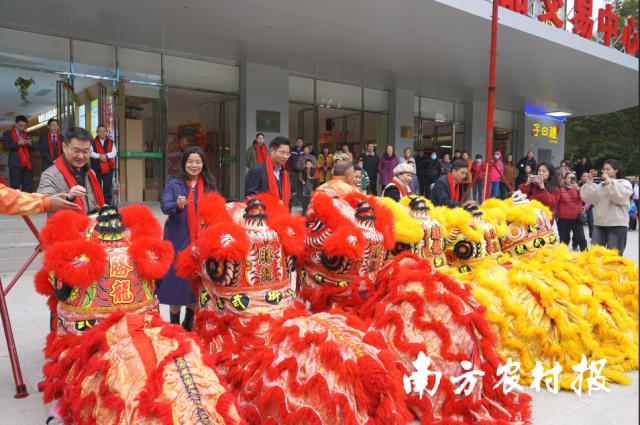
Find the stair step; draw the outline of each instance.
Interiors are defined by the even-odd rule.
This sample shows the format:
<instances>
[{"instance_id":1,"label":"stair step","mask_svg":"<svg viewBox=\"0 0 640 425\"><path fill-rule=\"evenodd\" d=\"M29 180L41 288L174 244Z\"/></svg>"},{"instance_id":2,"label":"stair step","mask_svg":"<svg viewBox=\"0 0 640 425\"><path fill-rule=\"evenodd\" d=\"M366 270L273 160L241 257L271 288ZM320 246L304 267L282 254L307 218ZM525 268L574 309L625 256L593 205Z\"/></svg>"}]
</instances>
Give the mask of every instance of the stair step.
<instances>
[{"instance_id":1,"label":"stair step","mask_svg":"<svg viewBox=\"0 0 640 425\"><path fill-rule=\"evenodd\" d=\"M27 261L30 256L25 256L21 257L14 257L7 259L3 259L0 263L0 276L3 277L6 275L13 277L24 265ZM31 275L38 271L42 266L42 261L43 257L41 253L32 263L25 274Z\"/></svg>"},{"instance_id":2,"label":"stair step","mask_svg":"<svg viewBox=\"0 0 640 425\"><path fill-rule=\"evenodd\" d=\"M22 243L0 244L0 258L2 262L9 260L14 257L19 257L30 256L34 251L38 244L35 242L24 242ZM0 234L0 239L2 236Z\"/></svg>"}]
</instances>

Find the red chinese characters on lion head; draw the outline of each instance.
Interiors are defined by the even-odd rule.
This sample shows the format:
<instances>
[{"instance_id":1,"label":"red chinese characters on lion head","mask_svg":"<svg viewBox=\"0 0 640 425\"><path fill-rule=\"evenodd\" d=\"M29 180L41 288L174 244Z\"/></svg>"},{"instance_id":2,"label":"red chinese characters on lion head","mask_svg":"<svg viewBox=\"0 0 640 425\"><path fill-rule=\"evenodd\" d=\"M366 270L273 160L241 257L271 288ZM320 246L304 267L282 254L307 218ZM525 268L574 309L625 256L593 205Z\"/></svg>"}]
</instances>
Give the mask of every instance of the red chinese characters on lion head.
<instances>
[{"instance_id":1,"label":"red chinese characters on lion head","mask_svg":"<svg viewBox=\"0 0 640 425\"><path fill-rule=\"evenodd\" d=\"M36 277L36 286L39 292L50 297L49 302L52 311L57 311L58 334L83 332L116 311L124 311L128 313L141 313L157 309L158 302L155 296L156 285L168 270L173 258L173 249L170 243L162 240L162 231L151 211L146 207L135 205L119 211L116 206L102 207L96 215L87 217L70 211L56 213L50 218L42 232L42 239L44 250L44 267Z\"/></svg>"},{"instance_id":2,"label":"red chinese characters on lion head","mask_svg":"<svg viewBox=\"0 0 640 425\"><path fill-rule=\"evenodd\" d=\"M270 308L279 309L291 304L294 299L294 293L291 289L291 275L295 268L297 259L304 251L302 240L304 232L304 223L301 217L292 217L278 199L265 193L249 199L245 203L235 202L225 204L225 199L216 194L207 194L199 204L204 231L197 241L179 255L177 268L181 276L192 279L192 287L197 294L200 309L215 315L233 314L247 316L257 313L267 313Z\"/></svg>"}]
</instances>

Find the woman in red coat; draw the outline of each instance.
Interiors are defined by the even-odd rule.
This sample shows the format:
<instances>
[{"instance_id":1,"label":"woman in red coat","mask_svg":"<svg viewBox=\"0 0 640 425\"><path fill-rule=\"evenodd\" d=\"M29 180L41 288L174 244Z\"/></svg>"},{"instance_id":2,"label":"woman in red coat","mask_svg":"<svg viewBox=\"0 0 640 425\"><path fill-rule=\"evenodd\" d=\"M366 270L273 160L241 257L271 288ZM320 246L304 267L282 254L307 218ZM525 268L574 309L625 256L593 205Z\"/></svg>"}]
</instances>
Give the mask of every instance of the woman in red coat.
<instances>
[{"instance_id":1,"label":"woman in red coat","mask_svg":"<svg viewBox=\"0 0 640 425\"><path fill-rule=\"evenodd\" d=\"M584 232L583 224L578 221L579 214L585 210L582 204L580 193L580 188L575 181L575 176L572 174L567 174L565 184L560 187L560 196L558 204L557 221L559 237L562 242L568 245L571 239L571 234L573 231L573 244L579 246L580 251L587 250L587 244ZM574 176L573 182L569 177Z\"/></svg>"},{"instance_id":2,"label":"woman in red coat","mask_svg":"<svg viewBox=\"0 0 640 425\"><path fill-rule=\"evenodd\" d=\"M531 174L526 182L517 187L522 193L526 194L529 199L537 200L554 212L554 218L555 220L555 213L560 197L560 193L559 184L554 166L549 162L539 163L537 175ZM554 220L550 223L553 225Z\"/></svg>"}]
</instances>

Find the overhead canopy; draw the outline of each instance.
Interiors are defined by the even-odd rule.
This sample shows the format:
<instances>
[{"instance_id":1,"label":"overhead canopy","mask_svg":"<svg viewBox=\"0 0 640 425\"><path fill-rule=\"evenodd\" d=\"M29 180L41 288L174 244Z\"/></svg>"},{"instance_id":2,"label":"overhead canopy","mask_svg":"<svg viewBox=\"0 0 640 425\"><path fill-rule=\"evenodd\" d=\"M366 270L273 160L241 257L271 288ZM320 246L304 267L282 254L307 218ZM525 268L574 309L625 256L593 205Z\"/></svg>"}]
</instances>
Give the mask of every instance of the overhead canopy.
<instances>
[{"instance_id":1,"label":"overhead canopy","mask_svg":"<svg viewBox=\"0 0 640 425\"><path fill-rule=\"evenodd\" d=\"M49 33L183 55L241 63L249 62L289 69L293 73L372 87L409 89L428 97L466 102L485 101L488 80L491 3L481 0L394 0L259 0L192 0L185 2L170 0L114 0L107 2L24 0L5 4L0 19L3 26L44 31ZM566 109L577 115L605 113L638 105L638 59L500 7L500 23L498 31L497 108L509 110L535 109L539 110Z\"/></svg>"}]
</instances>

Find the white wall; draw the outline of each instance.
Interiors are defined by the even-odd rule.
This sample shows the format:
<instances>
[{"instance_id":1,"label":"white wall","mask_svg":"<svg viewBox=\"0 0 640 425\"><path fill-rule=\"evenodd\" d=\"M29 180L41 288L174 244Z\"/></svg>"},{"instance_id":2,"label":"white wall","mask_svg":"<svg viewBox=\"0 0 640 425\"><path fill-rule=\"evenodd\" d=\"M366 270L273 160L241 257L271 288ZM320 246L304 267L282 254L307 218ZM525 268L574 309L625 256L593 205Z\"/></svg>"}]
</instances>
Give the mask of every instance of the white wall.
<instances>
[{"instance_id":1,"label":"white wall","mask_svg":"<svg viewBox=\"0 0 640 425\"><path fill-rule=\"evenodd\" d=\"M238 159L238 170L240 182L240 193L244 194L244 187L245 175L247 170L244 161L246 150L252 143L257 132L256 125L256 110L262 110L280 112L280 133L270 133L264 132L267 146L273 138L280 136L289 137L289 70L248 63L241 65L240 73L240 131Z\"/></svg>"},{"instance_id":2,"label":"white wall","mask_svg":"<svg viewBox=\"0 0 640 425\"><path fill-rule=\"evenodd\" d=\"M471 158L474 159L477 154L481 154L483 159L486 160L485 149L486 151L486 132L487 110L487 104L479 102L471 102L466 104L465 109L465 146L467 149Z\"/></svg>"},{"instance_id":3,"label":"white wall","mask_svg":"<svg viewBox=\"0 0 640 425\"><path fill-rule=\"evenodd\" d=\"M401 126L408 126L413 128L414 118L414 92L409 90L397 89L389 91L389 112L388 143L393 146L397 156L402 156L405 148L409 148L413 151L413 137L407 138L401 137Z\"/></svg>"},{"instance_id":4,"label":"white wall","mask_svg":"<svg viewBox=\"0 0 640 425\"><path fill-rule=\"evenodd\" d=\"M529 150L534 150L534 157L538 162L540 149L551 150L551 163L556 166L560 164L561 160L564 159L564 147L565 125L563 122L530 116L526 115L524 119L524 129L518 129L524 136L524 145L522 151L522 157ZM550 127L556 127L557 139L553 140L548 136L543 136L542 129L546 128L548 132ZM538 137L535 136L536 131L535 124L539 125Z\"/></svg>"}]
</instances>

